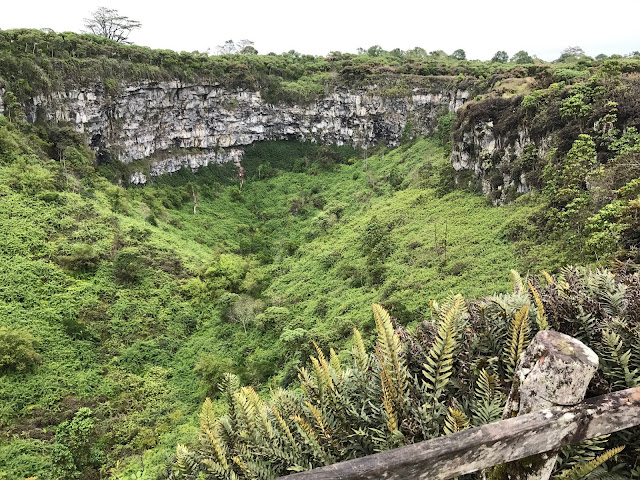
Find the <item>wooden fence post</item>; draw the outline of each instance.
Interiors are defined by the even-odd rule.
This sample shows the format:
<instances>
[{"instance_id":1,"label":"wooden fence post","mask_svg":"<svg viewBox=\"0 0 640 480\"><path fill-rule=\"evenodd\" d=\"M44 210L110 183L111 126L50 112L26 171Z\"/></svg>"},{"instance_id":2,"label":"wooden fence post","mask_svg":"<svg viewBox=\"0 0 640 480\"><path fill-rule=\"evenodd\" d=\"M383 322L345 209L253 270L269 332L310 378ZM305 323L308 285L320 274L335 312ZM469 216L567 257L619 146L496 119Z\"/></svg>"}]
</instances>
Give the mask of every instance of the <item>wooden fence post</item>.
<instances>
[{"instance_id":1,"label":"wooden fence post","mask_svg":"<svg viewBox=\"0 0 640 480\"><path fill-rule=\"evenodd\" d=\"M575 338L553 331L546 330L539 332L520 358L512 386L503 415L505 419L552 407L576 405L583 400L590 381L598 368L599 361L597 356L591 349ZM544 480L549 479L557 458L558 451L551 451L499 466L495 467L488 478L492 479L531 480Z\"/></svg>"}]
</instances>

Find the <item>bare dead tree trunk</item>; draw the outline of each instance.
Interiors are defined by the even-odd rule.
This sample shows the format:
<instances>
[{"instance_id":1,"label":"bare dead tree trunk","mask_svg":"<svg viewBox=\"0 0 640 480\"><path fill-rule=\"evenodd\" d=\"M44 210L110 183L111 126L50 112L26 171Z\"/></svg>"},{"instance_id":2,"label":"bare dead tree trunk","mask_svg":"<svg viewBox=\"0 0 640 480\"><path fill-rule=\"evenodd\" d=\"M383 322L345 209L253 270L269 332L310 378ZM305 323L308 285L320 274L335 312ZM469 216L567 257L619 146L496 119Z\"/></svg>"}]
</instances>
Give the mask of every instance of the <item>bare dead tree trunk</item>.
<instances>
[{"instance_id":1,"label":"bare dead tree trunk","mask_svg":"<svg viewBox=\"0 0 640 480\"><path fill-rule=\"evenodd\" d=\"M447 242L448 226L447 222L445 219L445 224L444 243L444 262L446 265L447 259Z\"/></svg>"}]
</instances>

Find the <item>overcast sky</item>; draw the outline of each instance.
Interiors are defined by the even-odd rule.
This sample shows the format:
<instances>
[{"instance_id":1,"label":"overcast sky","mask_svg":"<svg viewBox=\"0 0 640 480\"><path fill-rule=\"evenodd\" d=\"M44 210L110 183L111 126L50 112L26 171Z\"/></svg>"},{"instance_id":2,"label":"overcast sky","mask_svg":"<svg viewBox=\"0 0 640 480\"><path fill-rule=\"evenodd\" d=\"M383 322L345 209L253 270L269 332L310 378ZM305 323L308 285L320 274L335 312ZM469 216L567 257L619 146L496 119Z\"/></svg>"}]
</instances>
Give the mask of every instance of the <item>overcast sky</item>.
<instances>
[{"instance_id":1,"label":"overcast sky","mask_svg":"<svg viewBox=\"0 0 640 480\"><path fill-rule=\"evenodd\" d=\"M0 10L0 29L21 28L50 28L56 31L82 31L84 18L100 6L117 9L121 14L142 22L142 28L131 35L130 40L137 44L180 51L214 51L226 40L251 39L260 53L280 53L291 50L316 55L324 55L332 51L355 52L357 48L379 45L388 50L395 48L408 49L419 46L429 51L440 49L449 53L459 48L465 49L469 59L488 59L498 50L506 50L510 56L521 49L546 60L556 59L563 49L570 46L581 46L588 55L623 53L640 50L640 0L611 0L598 2L567 0L492 0L422 1L392 0L387 2L342 0L303 1L299 0L189 1L62 0L58 1L46 0L12 1L4 0Z\"/></svg>"}]
</instances>

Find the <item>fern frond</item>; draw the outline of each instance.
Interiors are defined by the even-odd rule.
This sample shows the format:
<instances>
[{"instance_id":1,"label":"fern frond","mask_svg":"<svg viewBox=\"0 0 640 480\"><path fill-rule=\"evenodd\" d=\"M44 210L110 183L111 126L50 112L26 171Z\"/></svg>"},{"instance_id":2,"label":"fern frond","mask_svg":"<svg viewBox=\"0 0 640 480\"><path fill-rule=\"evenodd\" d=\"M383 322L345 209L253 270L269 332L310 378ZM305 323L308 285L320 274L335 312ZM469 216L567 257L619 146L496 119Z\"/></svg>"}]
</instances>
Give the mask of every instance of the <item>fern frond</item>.
<instances>
[{"instance_id":1,"label":"fern frond","mask_svg":"<svg viewBox=\"0 0 640 480\"><path fill-rule=\"evenodd\" d=\"M252 402L249 401L247 394L251 387L246 387L235 393L236 407L237 405L236 419L241 435L243 430L248 434L249 438L252 443L259 443L259 427L256 421L256 412L255 407Z\"/></svg>"},{"instance_id":2,"label":"fern frond","mask_svg":"<svg viewBox=\"0 0 640 480\"><path fill-rule=\"evenodd\" d=\"M310 373L306 367L301 367L298 371L298 376L303 391L308 397L313 398L315 395L315 390L317 389L317 385L314 381Z\"/></svg>"},{"instance_id":3,"label":"fern frond","mask_svg":"<svg viewBox=\"0 0 640 480\"><path fill-rule=\"evenodd\" d=\"M206 466L208 471L214 475L214 478L234 480L237 480L238 478L237 474L231 469L227 469L212 459L206 458L202 459L202 463ZM189 478L203 478L203 476L198 477L186 477Z\"/></svg>"},{"instance_id":4,"label":"fern frond","mask_svg":"<svg viewBox=\"0 0 640 480\"><path fill-rule=\"evenodd\" d=\"M179 473L183 476L189 475L193 476L197 475L199 470L197 461L193 453L185 445L179 444L176 446L175 463L175 467Z\"/></svg>"},{"instance_id":5,"label":"fern frond","mask_svg":"<svg viewBox=\"0 0 640 480\"><path fill-rule=\"evenodd\" d=\"M395 333L391 321L390 316L386 310L380 305L374 303L372 306L378 339L378 344L382 349L386 348L390 350L390 346L394 343L393 337ZM385 352L385 355L390 355L390 352Z\"/></svg>"},{"instance_id":6,"label":"fern frond","mask_svg":"<svg viewBox=\"0 0 640 480\"><path fill-rule=\"evenodd\" d=\"M313 405L309 402L305 402L305 404L309 410L315 422L316 427L322 438L326 439L330 439L331 437L327 423L323 413L319 408Z\"/></svg>"},{"instance_id":7,"label":"fern frond","mask_svg":"<svg viewBox=\"0 0 640 480\"><path fill-rule=\"evenodd\" d=\"M496 374L489 373L483 368L477 378L476 388L474 392L477 400L480 401L492 401L499 392L498 387L499 380Z\"/></svg>"},{"instance_id":8,"label":"fern frond","mask_svg":"<svg viewBox=\"0 0 640 480\"><path fill-rule=\"evenodd\" d=\"M343 373L342 366L338 357L338 356L333 348L330 348L330 358L329 363L334 373L337 377L342 377Z\"/></svg>"},{"instance_id":9,"label":"fern frond","mask_svg":"<svg viewBox=\"0 0 640 480\"><path fill-rule=\"evenodd\" d=\"M383 369L380 373L381 377L381 386L383 394L383 404L387 421L387 427L392 434L398 430L398 424L394 410L394 405L397 404L397 393L392 382Z\"/></svg>"},{"instance_id":10,"label":"fern frond","mask_svg":"<svg viewBox=\"0 0 640 480\"><path fill-rule=\"evenodd\" d=\"M257 477L254 472L250 469L246 462L242 461L238 456L233 456L232 460L240 469L241 473L247 478L245 479L252 480L257 479Z\"/></svg>"},{"instance_id":11,"label":"fern frond","mask_svg":"<svg viewBox=\"0 0 640 480\"><path fill-rule=\"evenodd\" d=\"M250 472L247 478L255 478L259 480L274 480L278 475L272 470L270 462L265 462L260 459L249 459L244 462L244 468L242 469L243 473L246 472Z\"/></svg>"},{"instance_id":12,"label":"fern frond","mask_svg":"<svg viewBox=\"0 0 640 480\"><path fill-rule=\"evenodd\" d=\"M495 422L501 420L504 408L504 402L499 398L495 398L490 401L474 402L472 407L473 419L473 426L479 426Z\"/></svg>"},{"instance_id":13,"label":"fern frond","mask_svg":"<svg viewBox=\"0 0 640 480\"><path fill-rule=\"evenodd\" d=\"M520 356L526 348L529 342L530 325L529 314L529 306L524 306L517 312L511 321L509 329L508 343L505 347L504 357L506 358L506 370L510 378L513 377L514 372Z\"/></svg>"},{"instance_id":14,"label":"fern frond","mask_svg":"<svg viewBox=\"0 0 640 480\"><path fill-rule=\"evenodd\" d=\"M212 428L216 420L216 416L214 410L213 403L208 396L203 403L200 414L199 413L200 426L203 428Z\"/></svg>"},{"instance_id":15,"label":"fern frond","mask_svg":"<svg viewBox=\"0 0 640 480\"><path fill-rule=\"evenodd\" d=\"M504 395L499 391L499 379L497 375L488 373L484 368L479 373L474 390L474 399L471 405L471 410L473 414L474 426L478 426L490 423L499 420L502 416Z\"/></svg>"},{"instance_id":16,"label":"fern frond","mask_svg":"<svg viewBox=\"0 0 640 480\"><path fill-rule=\"evenodd\" d=\"M557 464L558 467L570 467L579 464L588 462L594 459L599 455L606 450L606 446L610 438L611 434L606 434L586 440L577 445L573 445L564 447L561 454L558 459Z\"/></svg>"},{"instance_id":17,"label":"fern frond","mask_svg":"<svg viewBox=\"0 0 640 480\"><path fill-rule=\"evenodd\" d=\"M444 391L453 373L453 356L457 345L459 334L459 324L466 310L463 298L458 294L452 306L444 312L439 323L435 339L427 355L427 362L423 364L423 375L425 379L424 387L426 396L425 403L433 405L437 402Z\"/></svg>"},{"instance_id":18,"label":"fern frond","mask_svg":"<svg viewBox=\"0 0 640 480\"><path fill-rule=\"evenodd\" d=\"M373 304L373 310L375 323L378 336L378 342L376 346L381 365L397 392L398 405L403 405L408 387L408 378L407 369L404 361L401 342L399 336L395 331L388 312L381 306L377 304Z\"/></svg>"},{"instance_id":19,"label":"fern frond","mask_svg":"<svg viewBox=\"0 0 640 480\"><path fill-rule=\"evenodd\" d=\"M238 434L234 428L234 424L231 419L229 414L223 416L218 419L218 428L216 431L221 440L222 443L228 446L232 449L235 447L237 436Z\"/></svg>"},{"instance_id":20,"label":"fern frond","mask_svg":"<svg viewBox=\"0 0 640 480\"><path fill-rule=\"evenodd\" d=\"M229 408L229 421L233 430L236 430L236 403L235 396L236 392L240 390L240 382L239 377L231 373L225 373L220 384L220 389L227 401L227 404Z\"/></svg>"},{"instance_id":21,"label":"fern frond","mask_svg":"<svg viewBox=\"0 0 640 480\"><path fill-rule=\"evenodd\" d=\"M470 423L469 419L463 411L459 409L455 408L449 407L448 412L445 418L445 422L444 431L445 435L454 433L459 432L468 428Z\"/></svg>"},{"instance_id":22,"label":"fern frond","mask_svg":"<svg viewBox=\"0 0 640 480\"><path fill-rule=\"evenodd\" d=\"M620 336L614 331L608 329L603 331L602 336L602 341L604 349L603 361L603 369L613 377L613 384L622 388L626 387L630 388L640 385L640 377L638 374L638 369L630 370L631 349L623 353L624 345Z\"/></svg>"},{"instance_id":23,"label":"fern frond","mask_svg":"<svg viewBox=\"0 0 640 480\"><path fill-rule=\"evenodd\" d=\"M588 477L588 475L601 465L622 451L625 447L625 445L608 450L594 459L588 462L575 465L573 468L558 475L554 476L554 480L582 480Z\"/></svg>"},{"instance_id":24,"label":"fern frond","mask_svg":"<svg viewBox=\"0 0 640 480\"><path fill-rule=\"evenodd\" d=\"M205 426L204 431L209 443L213 450L216 462L223 468L228 471L229 467L227 460L221 441L220 437L209 428Z\"/></svg>"},{"instance_id":25,"label":"fern frond","mask_svg":"<svg viewBox=\"0 0 640 480\"><path fill-rule=\"evenodd\" d=\"M365 346L361 335L357 328L353 328L353 336L354 342L352 350L352 355L354 359L355 363L358 368L360 372L364 373L368 371L369 365L369 355L367 354Z\"/></svg>"},{"instance_id":26,"label":"fern frond","mask_svg":"<svg viewBox=\"0 0 640 480\"><path fill-rule=\"evenodd\" d=\"M241 386L239 377L237 375L230 373L225 373L220 384L220 388L221 392L228 394L232 394L239 390Z\"/></svg>"},{"instance_id":27,"label":"fern frond","mask_svg":"<svg viewBox=\"0 0 640 480\"><path fill-rule=\"evenodd\" d=\"M510 269L510 278L514 293L522 293L526 292L526 288L524 287L524 283L519 273L514 269Z\"/></svg>"},{"instance_id":28,"label":"fern frond","mask_svg":"<svg viewBox=\"0 0 640 480\"><path fill-rule=\"evenodd\" d=\"M546 270L542 270L541 272L545 279L548 285L553 285L555 284L555 280L553 276L549 274Z\"/></svg>"},{"instance_id":29,"label":"fern frond","mask_svg":"<svg viewBox=\"0 0 640 480\"><path fill-rule=\"evenodd\" d=\"M311 449L311 451L315 458L325 464L329 463L329 457L320 445L317 433L313 427L303 418L299 415L293 415L289 418L295 422L298 431L303 438L305 442Z\"/></svg>"},{"instance_id":30,"label":"fern frond","mask_svg":"<svg viewBox=\"0 0 640 480\"><path fill-rule=\"evenodd\" d=\"M314 340L312 343L318 355L318 359L321 364L323 364L327 363L327 360L323 352Z\"/></svg>"},{"instance_id":31,"label":"fern frond","mask_svg":"<svg viewBox=\"0 0 640 480\"><path fill-rule=\"evenodd\" d=\"M625 306L624 300L628 288L625 284L615 281L615 276L609 271L599 269L595 271L589 271L585 275L584 282L588 292L599 302L605 313L611 317L618 317L623 313Z\"/></svg>"},{"instance_id":32,"label":"fern frond","mask_svg":"<svg viewBox=\"0 0 640 480\"><path fill-rule=\"evenodd\" d=\"M323 401L328 391L332 390L334 386L332 377L325 357L323 363L314 357L310 357L312 362L312 367L314 375L316 379L320 394L321 401L322 399Z\"/></svg>"},{"instance_id":33,"label":"fern frond","mask_svg":"<svg viewBox=\"0 0 640 480\"><path fill-rule=\"evenodd\" d=\"M259 423L260 431L263 436L268 439L274 439L274 431L273 426L268 417L267 408L262 400L252 387L245 387L244 391L248 401L250 402L256 415L256 419Z\"/></svg>"},{"instance_id":34,"label":"fern frond","mask_svg":"<svg viewBox=\"0 0 640 480\"><path fill-rule=\"evenodd\" d=\"M531 291L535 301L536 305L536 321L539 330L547 330L550 328L548 322L546 318L543 304L539 292L535 288L531 282L528 282L528 285Z\"/></svg>"},{"instance_id":35,"label":"fern frond","mask_svg":"<svg viewBox=\"0 0 640 480\"><path fill-rule=\"evenodd\" d=\"M279 412L276 408L272 407L272 412L280 429L284 434L289 444L289 447L293 449L296 453L300 451L299 446L295 440L291 431L288 425Z\"/></svg>"}]
</instances>

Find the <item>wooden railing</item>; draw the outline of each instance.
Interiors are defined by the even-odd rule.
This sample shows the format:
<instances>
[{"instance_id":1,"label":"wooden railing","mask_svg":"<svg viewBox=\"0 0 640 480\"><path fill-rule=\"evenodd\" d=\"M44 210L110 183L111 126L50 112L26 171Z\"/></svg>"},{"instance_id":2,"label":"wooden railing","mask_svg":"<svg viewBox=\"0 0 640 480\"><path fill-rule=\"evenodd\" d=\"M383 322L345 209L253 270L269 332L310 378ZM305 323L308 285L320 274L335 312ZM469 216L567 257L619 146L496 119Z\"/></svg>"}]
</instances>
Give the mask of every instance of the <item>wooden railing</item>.
<instances>
[{"instance_id":1,"label":"wooden railing","mask_svg":"<svg viewBox=\"0 0 640 480\"><path fill-rule=\"evenodd\" d=\"M426 479L443 480L537 455L535 459L528 459L525 474L521 465L507 464L500 478L541 479L549 478L560 447L579 443L585 440L635 426L640 424L640 386L583 401L589 383L598 366L598 358L593 351L574 338L555 332L544 331L539 333L520 359L505 411L505 419L494 423L372 455L319 468L285 477L292 480Z\"/></svg>"}]
</instances>

